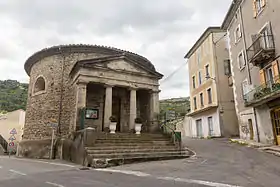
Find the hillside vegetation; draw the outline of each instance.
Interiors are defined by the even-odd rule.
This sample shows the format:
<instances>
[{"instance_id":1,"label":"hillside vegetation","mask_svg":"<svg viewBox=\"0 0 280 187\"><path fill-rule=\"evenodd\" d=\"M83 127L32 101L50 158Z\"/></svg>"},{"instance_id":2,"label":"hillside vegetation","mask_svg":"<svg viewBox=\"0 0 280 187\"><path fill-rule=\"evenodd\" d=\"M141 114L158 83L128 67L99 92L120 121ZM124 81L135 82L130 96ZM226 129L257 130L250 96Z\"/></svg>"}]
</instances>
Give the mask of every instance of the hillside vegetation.
<instances>
[{"instance_id":1,"label":"hillside vegetation","mask_svg":"<svg viewBox=\"0 0 280 187\"><path fill-rule=\"evenodd\" d=\"M0 80L0 113L10 112L18 109L22 109L24 110L26 109L26 105L28 88L28 84L24 83L21 83L15 80L3 80L5 81Z\"/></svg>"}]
</instances>

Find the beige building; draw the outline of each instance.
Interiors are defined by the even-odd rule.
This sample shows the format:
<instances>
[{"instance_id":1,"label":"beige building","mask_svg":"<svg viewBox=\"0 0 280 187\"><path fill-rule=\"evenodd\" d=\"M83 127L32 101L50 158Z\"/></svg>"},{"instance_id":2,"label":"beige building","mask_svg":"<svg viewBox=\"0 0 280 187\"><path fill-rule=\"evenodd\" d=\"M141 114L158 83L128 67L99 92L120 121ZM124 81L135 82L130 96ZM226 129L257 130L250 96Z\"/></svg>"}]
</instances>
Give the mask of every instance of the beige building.
<instances>
[{"instance_id":1,"label":"beige building","mask_svg":"<svg viewBox=\"0 0 280 187\"><path fill-rule=\"evenodd\" d=\"M12 147L15 149L20 141L22 140L23 131L25 119L25 111L21 110L15 110L17 111L10 112L6 114L1 115L0 118L0 134L4 139L7 143L12 142L14 142L15 145Z\"/></svg>"},{"instance_id":2,"label":"beige building","mask_svg":"<svg viewBox=\"0 0 280 187\"><path fill-rule=\"evenodd\" d=\"M229 66L229 61L226 36L226 32L218 27L209 27L202 35L186 55L185 57L188 61L190 89L190 94L191 112L188 114L191 118L186 125L189 126L185 129L189 129L192 133L186 133L194 137L209 137L231 136L238 135L238 126L235 109L234 107L231 77L231 72Z\"/></svg>"},{"instance_id":3,"label":"beige building","mask_svg":"<svg viewBox=\"0 0 280 187\"><path fill-rule=\"evenodd\" d=\"M280 126L279 119L280 115L279 90L279 57L280 43L278 40L278 33L280 33L279 16L276 12L280 10L280 1L276 0L237 0L232 3L224 21L222 27L228 31L228 35L230 48L230 55L234 86L235 106L239 122L241 138L254 140L263 143L280 144Z\"/></svg>"}]
</instances>

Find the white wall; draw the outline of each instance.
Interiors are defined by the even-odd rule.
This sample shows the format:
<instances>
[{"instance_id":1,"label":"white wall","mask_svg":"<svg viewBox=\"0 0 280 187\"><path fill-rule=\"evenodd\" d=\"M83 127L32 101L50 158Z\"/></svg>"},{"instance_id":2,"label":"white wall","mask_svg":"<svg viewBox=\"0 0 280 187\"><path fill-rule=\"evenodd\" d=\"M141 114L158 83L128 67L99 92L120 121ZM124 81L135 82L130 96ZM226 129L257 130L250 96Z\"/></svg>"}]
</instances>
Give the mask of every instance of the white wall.
<instances>
[{"instance_id":1,"label":"white wall","mask_svg":"<svg viewBox=\"0 0 280 187\"><path fill-rule=\"evenodd\" d=\"M208 117L212 117L213 121L213 128L214 132L213 137L217 137L221 136L220 123L218 110L216 109L212 110L206 111L196 116L192 117L191 124L191 137L197 138L196 120L202 119L202 129L203 137L206 138L209 136L209 130L208 121Z\"/></svg>"}]
</instances>

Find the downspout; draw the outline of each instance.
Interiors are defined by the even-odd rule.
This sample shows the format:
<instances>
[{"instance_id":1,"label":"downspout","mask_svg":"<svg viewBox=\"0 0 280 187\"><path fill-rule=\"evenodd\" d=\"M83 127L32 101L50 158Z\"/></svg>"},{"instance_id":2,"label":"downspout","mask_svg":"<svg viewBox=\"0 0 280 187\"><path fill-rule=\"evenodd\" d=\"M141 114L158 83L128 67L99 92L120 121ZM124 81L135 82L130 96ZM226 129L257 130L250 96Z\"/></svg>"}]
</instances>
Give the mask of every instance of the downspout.
<instances>
[{"instance_id":1,"label":"downspout","mask_svg":"<svg viewBox=\"0 0 280 187\"><path fill-rule=\"evenodd\" d=\"M60 55L62 56L62 73L60 89L60 96L59 109L58 124L58 134L61 135L61 123L62 109L63 101L62 103L63 97L63 88L64 80L65 64L65 58L63 52L62 53L61 48L59 48Z\"/></svg>"},{"instance_id":2,"label":"downspout","mask_svg":"<svg viewBox=\"0 0 280 187\"><path fill-rule=\"evenodd\" d=\"M219 117L220 131L221 137L223 137L223 128L224 130L223 125L224 125L222 119L221 120L220 110L221 98L219 86L218 83L219 85L219 75L218 66L216 50L216 45L224 36L225 38L225 35L216 42L214 42L214 37L212 32L212 42L214 46L213 47L214 62L215 72L215 79L214 79L216 87L217 95L218 102L217 100L218 106L218 113Z\"/></svg>"},{"instance_id":3,"label":"downspout","mask_svg":"<svg viewBox=\"0 0 280 187\"><path fill-rule=\"evenodd\" d=\"M245 54L246 58L245 57L246 63L246 65L248 74L249 84L252 85L252 81L250 69L248 61L247 51L247 47L245 31L244 25L243 16L241 9L241 5L240 4L239 8L241 23L242 24L243 40L245 50ZM255 107L253 107L253 111L255 120L257 135L257 141L260 142L259 128L258 123L257 117L256 115L256 111Z\"/></svg>"}]
</instances>

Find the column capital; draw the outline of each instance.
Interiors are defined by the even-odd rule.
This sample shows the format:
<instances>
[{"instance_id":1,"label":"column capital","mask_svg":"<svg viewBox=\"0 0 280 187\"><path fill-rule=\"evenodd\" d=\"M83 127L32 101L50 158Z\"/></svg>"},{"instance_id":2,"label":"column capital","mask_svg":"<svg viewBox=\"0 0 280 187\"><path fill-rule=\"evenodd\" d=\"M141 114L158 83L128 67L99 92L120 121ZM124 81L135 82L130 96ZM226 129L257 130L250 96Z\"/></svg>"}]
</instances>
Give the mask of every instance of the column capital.
<instances>
[{"instance_id":1,"label":"column capital","mask_svg":"<svg viewBox=\"0 0 280 187\"><path fill-rule=\"evenodd\" d=\"M104 84L104 87L107 88L112 88L116 85L110 84Z\"/></svg>"},{"instance_id":2,"label":"column capital","mask_svg":"<svg viewBox=\"0 0 280 187\"><path fill-rule=\"evenodd\" d=\"M156 93L154 94L159 93L162 91L160 90L149 90L149 91L151 94Z\"/></svg>"}]
</instances>

